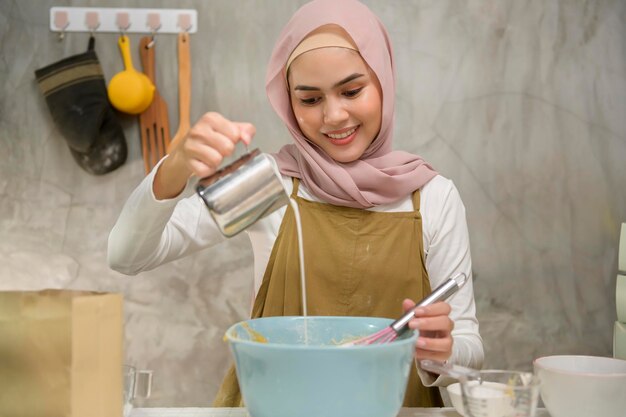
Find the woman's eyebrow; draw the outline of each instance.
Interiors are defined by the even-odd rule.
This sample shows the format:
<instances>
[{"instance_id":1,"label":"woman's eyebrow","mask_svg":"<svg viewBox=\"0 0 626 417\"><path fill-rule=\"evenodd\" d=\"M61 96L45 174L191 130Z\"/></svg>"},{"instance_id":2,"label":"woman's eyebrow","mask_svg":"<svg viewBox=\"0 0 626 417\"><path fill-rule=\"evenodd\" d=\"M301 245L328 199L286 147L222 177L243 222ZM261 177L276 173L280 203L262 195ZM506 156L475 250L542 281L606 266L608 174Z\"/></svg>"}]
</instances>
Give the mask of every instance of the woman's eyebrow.
<instances>
[{"instance_id":1,"label":"woman's eyebrow","mask_svg":"<svg viewBox=\"0 0 626 417\"><path fill-rule=\"evenodd\" d=\"M360 77L364 76L364 74L356 73L354 73L334 84L332 88L336 88L340 86L356 79ZM295 90L312 91L317 91L321 89L319 87L315 87L303 85L298 85L293 89Z\"/></svg>"}]
</instances>

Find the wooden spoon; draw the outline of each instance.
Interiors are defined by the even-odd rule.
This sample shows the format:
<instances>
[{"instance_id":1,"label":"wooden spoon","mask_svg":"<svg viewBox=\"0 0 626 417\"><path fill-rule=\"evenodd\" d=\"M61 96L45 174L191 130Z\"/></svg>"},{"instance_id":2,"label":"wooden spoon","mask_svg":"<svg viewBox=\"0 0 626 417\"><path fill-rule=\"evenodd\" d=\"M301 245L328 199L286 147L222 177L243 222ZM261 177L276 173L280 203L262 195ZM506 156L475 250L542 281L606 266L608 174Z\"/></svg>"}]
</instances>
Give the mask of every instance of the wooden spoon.
<instances>
[{"instance_id":1,"label":"wooden spoon","mask_svg":"<svg viewBox=\"0 0 626 417\"><path fill-rule=\"evenodd\" d=\"M170 131L167 104L158 91L155 80L155 50L154 46L148 47L151 41L151 37L141 37L139 49L143 70L147 77L155 86L154 97L152 102L148 108L140 115L142 150L144 162L144 166L146 174L151 170L166 153L167 146L170 141Z\"/></svg>"},{"instance_id":2,"label":"wooden spoon","mask_svg":"<svg viewBox=\"0 0 626 417\"><path fill-rule=\"evenodd\" d=\"M189 34L185 32L178 34L178 43L179 99L179 124L178 129L167 149L167 153L169 153L178 146L180 142L190 130L190 101L191 79L190 53L189 44Z\"/></svg>"}]
</instances>

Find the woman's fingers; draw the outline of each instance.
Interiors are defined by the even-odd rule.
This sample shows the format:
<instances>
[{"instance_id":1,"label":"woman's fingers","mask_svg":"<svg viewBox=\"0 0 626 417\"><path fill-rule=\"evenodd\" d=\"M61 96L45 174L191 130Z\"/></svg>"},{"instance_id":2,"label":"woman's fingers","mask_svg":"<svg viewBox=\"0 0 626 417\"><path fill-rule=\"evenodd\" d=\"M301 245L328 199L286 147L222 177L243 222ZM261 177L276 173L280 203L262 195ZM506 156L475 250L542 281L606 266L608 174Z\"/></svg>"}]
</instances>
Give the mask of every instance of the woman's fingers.
<instances>
[{"instance_id":1,"label":"woman's fingers","mask_svg":"<svg viewBox=\"0 0 626 417\"><path fill-rule=\"evenodd\" d=\"M451 311L451 308L449 304L445 302L437 302L426 306L419 307L415 309L415 313L416 317L425 316L449 315Z\"/></svg>"},{"instance_id":2,"label":"woman's fingers","mask_svg":"<svg viewBox=\"0 0 626 417\"><path fill-rule=\"evenodd\" d=\"M222 115L218 113L214 112L208 112L203 115L197 124L209 127L210 129L223 135L228 138L235 144L240 138L240 131L237 125L233 122L227 119Z\"/></svg>"},{"instance_id":3,"label":"woman's fingers","mask_svg":"<svg viewBox=\"0 0 626 417\"><path fill-rule=\"evenodd\" d=\"M412 329L416 329L422 331L435 331L439 332L450 333L454 329L454 324L452 320L447 316L441 316L425 317L415 318L410 320L408 326Z\"/></svg>"},{"instance_id":4,"label":"woman's fingers","mask_svg":"<svg viewBox=\"0 0 626 417\"><path fill-rule=\"evenodd\" d=\"M218 153L222 158L229 156L235 152L235 144L227 137L217 132L209 130L209 127L202 130L198 129L190 132L188 141L185 143L187 152L191 155L198 157L202 157L204 155L211 155L207 152L207 148L212 149Z\"/></svg>"},{"instance_id":5,"label":"woman's fingers","mask_svg":"<svg viewBox=\"0 0 626 417\"><path fill-rule=\"evenodd\" d=\"M409 299L405 299L402 305L405 312L411 309L415 309L415 316L427 316L440 315L444 314L447 315L451 312L451 308L449 304L445 302L438 302L425 306L419 307L415 307L416 303Z\"/></svg>"},{"instance_id":6,"label":"woman's fingers","mask_svg":"<svg viewBox=\"0 0 626 417\"><path fill-rule=\"evenodd\" d=\"M236 143L241 140L248 145L255 133L255 126L249 123L233 122L218 113L210 112L203 115L191 129L182 146L185 162L195 176L204 177L212 174L217 170L225 157L234 154Z\"/></svg>"},{"instance_id":7,"label":"woman's fingers","mask_svg":"<svg viewBox=\"0 0 626 417\"><path fill-rule=\"evenodd\" d=\"M414 310L415 318L411 319L408 324L409 328L420 331L416 344L415 357L418 359L446 360L451 356L453 343L453 339L451 333L454 327L454 323L449 316L451 309L450 305L444 302L439 302L426 306L415 308L413 301L407 299L403 301L402 307L405 311Z\"/></svg>"},{"instance_id":8,"label":"woman's fingers","mask_svg":"<svg viewBox=\"0 0 626 417\"><path fill-rule=\"evenodd\" d=\"M190 168L197 177L202 178L210 175L214 173L222 162L223 156L215 149L204 145L204 147L193 153L188 159L188 163Z\"/></svg>"},{"instance_id":9,"label":"woman's fingers","mask_svg":"<svg viewBox=\"0 0 626 417\"><path fill-rule=\"evenodd\" d=\"M405 299L402 304L403 311L407 312L413 308L415 307L415 303L411 300L409 299Z\"/></svg>"},{"instance_id":10,"label":"woman's fingers","mask_svg":"<svg viewBox=\"0 0 626 417\"><path fill-rule=\"evenodd\" d=\"M449 359L451 355L452 347L452 339L424 339L427 343L426 347L416 346L414 357L419 360L428 359L439 361L445 361ZM418 341L423 339L419 338Z\"/></svg>"},{"instance_id":11,"label":"woman's fingers","mask_svg":"<svg viewBox=\"0 0 626 417\"><path fill-rule=\"evenodd\" d=\"M424 359L428 359L441 361L445 361L451 356L453 344L453 340L450 332L438 330L439 331L424 331L420 330L418 338L416 342L415 358L420 360Z\"/></svg>"},{"instance_id":12,"label":"woman's fingers","mask_svg":"<svg viewBox=\"0 0 626 417\"><path fill-rule=\"evenodd\" d=\"M240 130L240 137L243 142L247 145L249 145L256 132L256 130L255 126L250 123L244 123L240 122L235 124L239 125L238 126Z\"/></svg>"},{"instance_id":13,"label":"woman's fingers","mask_svg":"<svg viewBox=\"0 0 626 417\"><path fill-rule=\"evenodd\" d=\"M255 126L250 123L242 122L234 122L215 112L209 112L202 116L201 121L203 125L207 125L214 131L222 135L230 140L234 144L242 140L247 144L249 144L256 132Z\"/></svg>"}]
</instances>

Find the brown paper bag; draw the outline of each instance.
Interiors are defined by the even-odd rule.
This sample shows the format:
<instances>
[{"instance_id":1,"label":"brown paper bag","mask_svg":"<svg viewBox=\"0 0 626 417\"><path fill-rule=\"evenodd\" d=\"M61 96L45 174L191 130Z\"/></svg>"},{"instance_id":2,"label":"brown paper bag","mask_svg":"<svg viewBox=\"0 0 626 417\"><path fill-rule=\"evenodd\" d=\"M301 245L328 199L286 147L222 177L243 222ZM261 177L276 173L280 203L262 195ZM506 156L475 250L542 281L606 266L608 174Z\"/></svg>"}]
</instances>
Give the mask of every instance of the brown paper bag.
<instances>
[{"instance_id":1,"label":"brown paper bag","mask_svg":"<svg viewBox=\"0 0 626 417\"><path fill-rule=\"evenodd\" d=\"M122 417L122 398L123 300L121 295L78 291L46 290L28 292L16 291L0 293L0 416L27 417Z\"/></svg>"}]
</instances>

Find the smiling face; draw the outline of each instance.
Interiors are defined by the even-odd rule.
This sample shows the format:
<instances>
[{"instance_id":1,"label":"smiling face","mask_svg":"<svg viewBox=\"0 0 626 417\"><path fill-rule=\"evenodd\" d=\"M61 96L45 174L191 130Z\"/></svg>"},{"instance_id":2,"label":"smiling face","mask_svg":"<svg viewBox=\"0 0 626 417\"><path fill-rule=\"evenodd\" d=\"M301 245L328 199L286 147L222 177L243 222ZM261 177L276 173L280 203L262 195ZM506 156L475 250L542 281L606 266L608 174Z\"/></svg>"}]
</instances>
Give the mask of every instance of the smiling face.
<instances>
[{"instance_id":1,"label":"smiling face","mask_svg":"<svg viewBox=\"0 0 626 417\"><path fill-rule=\"evenodd\" d=\"M301 55L290 64L288 77L292 109L301 131L309 140L317 145L336 161L344 163L358 160L375 138L380 130L382 117L382 94L380 84L375 74L356 51L338 47L326 47L309 51Z\"/></svg>"}]
</instances>

